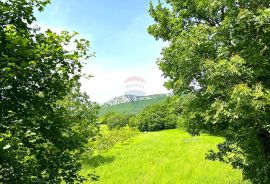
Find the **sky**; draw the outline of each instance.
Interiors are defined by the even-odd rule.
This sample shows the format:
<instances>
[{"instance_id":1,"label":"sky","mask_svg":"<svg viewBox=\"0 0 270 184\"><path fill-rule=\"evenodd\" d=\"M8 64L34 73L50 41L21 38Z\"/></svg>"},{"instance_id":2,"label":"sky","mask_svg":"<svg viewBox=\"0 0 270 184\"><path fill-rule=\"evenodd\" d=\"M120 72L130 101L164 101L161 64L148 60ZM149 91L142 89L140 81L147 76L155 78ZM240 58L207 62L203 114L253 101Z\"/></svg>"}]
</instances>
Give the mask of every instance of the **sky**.
<instances>
[{"instance_id":1,"label":"sky","mask_svg":"<svg viewBox=\"0 0 270 184\"><path fill-rule=\"evenodd\" d=\"M91 99L99 103L103 103L114 97L119 96L124 94L124 90L123 83L127 77L138 76L144 78L146 82L146 95L164 93L168 92L163 86L164 80L162 73L157 67L156 60L160 55L161 50L165 43L155 40L147 31L147 27L154 22L148 14L149 0L56 0L52 0L50 5L45 8L44 12L36 12L37 24L43 29L51 28L50 29L57 32L63 30L80 32L80 37L88 39L91 43L91 52L95 52L95 57L89 59L83 73L94 76L88 80L84 79L81 80L83 91L87 92Z\"/></svg>"}]
</instances>

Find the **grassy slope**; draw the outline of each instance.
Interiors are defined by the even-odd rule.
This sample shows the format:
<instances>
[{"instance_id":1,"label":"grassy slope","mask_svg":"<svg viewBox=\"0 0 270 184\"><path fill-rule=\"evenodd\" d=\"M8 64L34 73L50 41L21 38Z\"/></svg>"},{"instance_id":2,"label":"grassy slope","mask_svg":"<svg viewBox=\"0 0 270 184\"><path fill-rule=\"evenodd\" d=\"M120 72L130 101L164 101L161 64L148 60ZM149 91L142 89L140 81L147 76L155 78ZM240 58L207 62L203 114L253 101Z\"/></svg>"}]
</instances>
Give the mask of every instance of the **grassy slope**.
<instances>
[{"instance_id":1,"label":"grassy slope","mask_svg":"<svg viewBox=\"0 0 270 184\"><path fill-rule=\"evenodd\" d=\"M168 130L164 131L147 133L142 133L123 144L116 145L113 149L101 155L96 156L94 160L91 164L84 163L84 168L82 173L85 174L89 171L95 170L100 177L100 181L96 183L111 184L224 184L232 183L234 184L241 183L242 176L241 171L232 169L230 166L223 163L205 160L205 154L208 149L212 148L218 143L222 141L222 138L208 136L192 137L186 133L175 130Z\"/></svg>"},{"instance_id":2,"label":"grassy slope","mask_svg":"<svg viewBox=\"0 0 270 184\"><path fill-rule=\"evenodd\" d=\"M144 100L133 102L126 103L115 105L102 107L100 111L100 115L106 114L106 113L111 111L114 112L130 114L135 114L143 110L146 106L159 103L165 100L166 96L162 95L157 95L152 99Z\"/></svg>"}]
</instances>

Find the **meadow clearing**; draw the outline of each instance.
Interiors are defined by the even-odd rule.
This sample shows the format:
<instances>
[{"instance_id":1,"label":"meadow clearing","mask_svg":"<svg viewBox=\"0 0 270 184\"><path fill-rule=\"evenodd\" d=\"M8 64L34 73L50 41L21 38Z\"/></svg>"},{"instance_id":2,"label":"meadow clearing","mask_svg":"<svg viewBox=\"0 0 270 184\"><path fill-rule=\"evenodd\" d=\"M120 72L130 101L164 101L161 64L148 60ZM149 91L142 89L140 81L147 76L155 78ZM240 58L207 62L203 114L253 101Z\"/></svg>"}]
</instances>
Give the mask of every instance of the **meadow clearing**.
<instances>
[{"instance_id":1,"label":"meadow clearing","mask_svg":"<svg viewBox=\"0 0 270 184\"><path fill-rule=\"evenodd\" d=\"M85 174L90 171L95 171L100 178L96 183L109 184L177 184L230 184L246 183L248 182L243 182L241 170L233 169L230 165L215 161L210 161L205 159L206 152L220 142L222 142L223 138L206 135L195 137L190 136L188 133L175 129L173 130L166 130L154 132L143 132L123 143L117 144L110 150L101 154L97 154L88 162L83 162L83 169L81 173Z\"/></svg>"}]
</instances>

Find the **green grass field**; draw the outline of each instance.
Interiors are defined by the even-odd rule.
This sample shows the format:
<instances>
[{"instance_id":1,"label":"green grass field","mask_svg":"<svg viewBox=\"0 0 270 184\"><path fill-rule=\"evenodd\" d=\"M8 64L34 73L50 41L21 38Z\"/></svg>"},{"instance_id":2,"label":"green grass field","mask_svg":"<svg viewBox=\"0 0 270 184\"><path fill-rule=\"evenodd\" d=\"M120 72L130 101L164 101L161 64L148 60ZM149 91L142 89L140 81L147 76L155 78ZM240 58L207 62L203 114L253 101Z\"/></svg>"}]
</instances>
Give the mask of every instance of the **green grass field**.
<instances>
[{"instance_id":1,"label":"green grass field","mask_svg":"<svg viewBox=\"0 0 270 184\"><path fill-rule=\"evenodd\" d=\"M222 138L204 135L199 137L192 137L187 133L177 130L168 130L164 131L147 133L141 133L122 144L117 144L109 151L100 155L97 155L88 163L84 161L83 166L82 174L85 174L90 171L96 171L96 174L100 176L100 180L93 183L112 184L235 184L242 183L242 175L240 170L232 169L232 166L222 163L205 160L205 153L211 148L215 148L215 145L223 140Z\"/></svg>"},{"instance_id":2,"label":"green grass field","mask_svg":"<svg viewBox=\"0 0 270 184\"><path fill-rule=\"evenodd\" d=\"M141 111L146 107L153 104L157 104L163 101L165 101L166 97L165 95L152 95L153 97L153 99L144 100L133 102L126 103L102 107L100 111L100 115L103 115L107 113L108 112L113 112L129 114L135 114Z\"/></svg>"}]
</instances>

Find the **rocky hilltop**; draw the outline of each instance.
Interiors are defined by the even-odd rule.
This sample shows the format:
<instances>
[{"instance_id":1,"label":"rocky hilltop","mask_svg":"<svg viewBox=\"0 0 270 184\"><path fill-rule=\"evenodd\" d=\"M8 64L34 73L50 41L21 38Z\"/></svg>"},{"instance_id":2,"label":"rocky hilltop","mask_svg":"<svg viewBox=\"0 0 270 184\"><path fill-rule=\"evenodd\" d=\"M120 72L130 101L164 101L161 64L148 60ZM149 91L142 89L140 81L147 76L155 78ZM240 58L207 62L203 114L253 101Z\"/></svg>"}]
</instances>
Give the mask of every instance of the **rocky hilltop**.
<instances>
[{"instance_id":1,"label":"rocky hilltop","mask_svg":"<svg viewBox=\"0 0 270 184\"><path fill-rule=\"evenodd\" d=\"M155 94L157 95L142 96L128 95L124 95L117 97L114 98L103 104L103 106L108 106L115 105L119 104L132 102L144 100L153 99L157 97L164 96L168 96L171 94Z\"/></svg>"}]
</instances>

